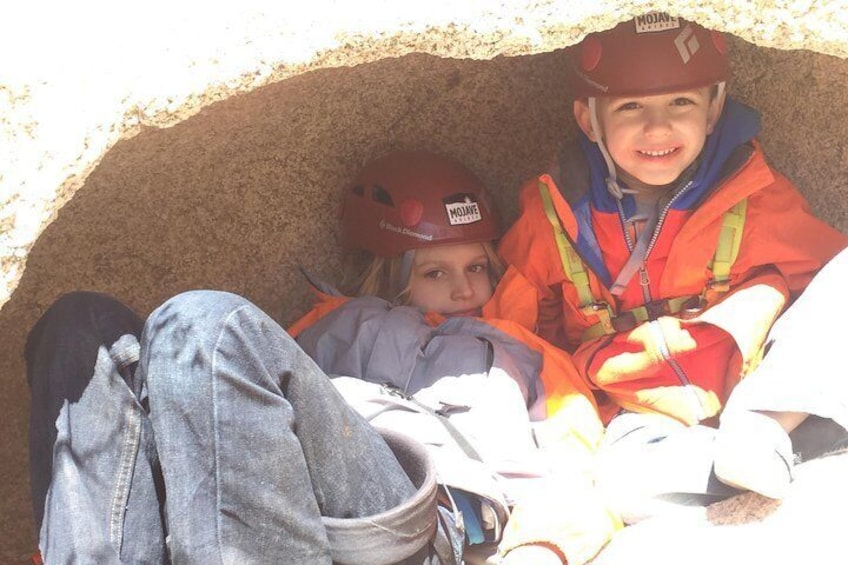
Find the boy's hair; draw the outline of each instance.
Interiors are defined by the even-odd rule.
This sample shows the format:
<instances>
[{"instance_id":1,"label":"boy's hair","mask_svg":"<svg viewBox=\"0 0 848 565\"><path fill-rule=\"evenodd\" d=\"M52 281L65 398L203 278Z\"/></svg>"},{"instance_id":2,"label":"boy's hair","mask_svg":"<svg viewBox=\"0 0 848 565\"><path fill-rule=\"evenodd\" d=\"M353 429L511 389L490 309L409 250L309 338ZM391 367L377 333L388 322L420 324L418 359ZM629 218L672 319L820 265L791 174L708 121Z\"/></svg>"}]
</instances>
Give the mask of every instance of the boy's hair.
<instances>
[{"instance_id":1,"label":"boy's hair","mask_svg":"<svg viewBox=\"0 0 848 565\"><path fill-rule=\"evenodd\" d=\"M408 282L409 276L403 271L409 267L404 265L404 258L403 253L389 258L364 253L357 259L366 261L370 256L370 261L357 278L346 290L346 294L353 296L377 296L397 305L404 305L409 303L409 286ZM488 259L488 275L493 288L497 285L505 270L505 266L496 253L492 242L480 242ZM413 249L410 253L416 253Z\"/></svg>"}]
</instances>

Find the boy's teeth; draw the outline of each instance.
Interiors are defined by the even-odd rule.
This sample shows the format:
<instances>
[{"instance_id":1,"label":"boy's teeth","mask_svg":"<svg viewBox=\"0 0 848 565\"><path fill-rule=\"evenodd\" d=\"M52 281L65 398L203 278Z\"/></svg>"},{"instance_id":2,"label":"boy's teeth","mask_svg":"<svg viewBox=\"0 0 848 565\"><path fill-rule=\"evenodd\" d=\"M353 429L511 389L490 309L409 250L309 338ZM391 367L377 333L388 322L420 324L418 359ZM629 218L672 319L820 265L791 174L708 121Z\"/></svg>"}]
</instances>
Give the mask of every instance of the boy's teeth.
<instances>
[{"instance_id":1,"label":"boy's teeth","mask_svg":"<svg viewBox=\"0 0 848 565\"><path fill-rule=\"evenodd\" d=\"M673 149L674 148L665 150L657 151L642 151L642 154L643 153L650 156L663 156L671 153L675 150Z\"/></svg>"}]
</instances>

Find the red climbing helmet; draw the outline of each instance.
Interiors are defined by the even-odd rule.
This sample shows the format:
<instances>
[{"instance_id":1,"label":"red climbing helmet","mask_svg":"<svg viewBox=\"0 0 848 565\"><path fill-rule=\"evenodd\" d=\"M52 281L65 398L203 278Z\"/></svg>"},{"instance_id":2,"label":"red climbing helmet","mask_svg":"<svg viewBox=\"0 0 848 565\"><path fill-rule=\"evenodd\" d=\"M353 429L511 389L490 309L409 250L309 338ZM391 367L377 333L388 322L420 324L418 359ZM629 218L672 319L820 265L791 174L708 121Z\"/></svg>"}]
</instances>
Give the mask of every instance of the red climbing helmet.
<instances>
[{"instance_id":1,"label":"red climbing helmet","mask_svg":"<svg viewBox=\"0 0 848 565\"><path fill-rule=\"evenodd\" d=\"M342 216L342 244L345 249L361 249L383 257L391 257L412 249L444 244L495 240L500 236L499 222L488 191L482 181L459 162L446 157L424 152L395 152L370 162L359 173L353 183L344 189Z\"/></svg>"},{"instance_id":2,"label":"red climbing helmet","mask_svg":"<svg viewBox=\"0 0 848 565\"><path fill-rule=\"evenodd\" d=\"M582 42L571 49L570 59L572 70L572 91L575 98L606 96L631 96L650 95L696 88L726 81L729 75L729 64L725 39L720 32L708 30L697 24L659 12L652 12L621 23L611 30L589 34Z\"/></svg>"}]
</instances>

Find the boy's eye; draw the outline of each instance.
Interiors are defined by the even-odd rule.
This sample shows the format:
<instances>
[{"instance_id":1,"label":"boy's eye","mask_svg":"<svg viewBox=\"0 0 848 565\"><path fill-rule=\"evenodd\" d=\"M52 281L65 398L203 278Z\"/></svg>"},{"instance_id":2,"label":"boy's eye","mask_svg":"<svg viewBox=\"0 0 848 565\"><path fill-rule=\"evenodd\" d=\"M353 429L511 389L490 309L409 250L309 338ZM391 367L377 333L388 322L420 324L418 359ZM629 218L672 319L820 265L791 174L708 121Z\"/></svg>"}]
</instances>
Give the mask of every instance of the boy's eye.
<instances>
[{"instance_id":1,"label":"boy's eye","mask_svg":"<svg viewBox=\"0 0 848 565\"><path fill-rule=\"evenodd\" d=\"M437 279L441 278L444 274L444 272L440 270L430 270L432 271L427 271L424 275L425 278L433 279Z\"/></svg>"},{"instance_id":2,"label":"boy's eye","mask_svg":"<svg viewBox=\"0 0 848 565\"><path fill-rule=\"evenodd\" d=\"M488 268L486 264L480 263L481 264L476 264L469 266L469 271L473 273L479 273L486 272Z\"/></svg>"},{"instance_id":3,"label":"boy's eye","mask_svg":"<svg viewBox=\"0 0 848 565\"><path fill-rule=\"evenodd\" d=\"M626 102L617 107L617 111L624 111L635 110L639 108L639 104L636 102Z\"/></svg>"},{"instance_id":4,"label":"boy's eye","mask_svg":"<svg viewBox=\"0 0 848 565\"><path fill-rule=\"evenodd\" d=\"M672 101L672 105L677 106L684 106L694 104L694 102L692 99L683 97L678 97L680 98L675 98L673 102Z\"/></svg>"}]
</instances>

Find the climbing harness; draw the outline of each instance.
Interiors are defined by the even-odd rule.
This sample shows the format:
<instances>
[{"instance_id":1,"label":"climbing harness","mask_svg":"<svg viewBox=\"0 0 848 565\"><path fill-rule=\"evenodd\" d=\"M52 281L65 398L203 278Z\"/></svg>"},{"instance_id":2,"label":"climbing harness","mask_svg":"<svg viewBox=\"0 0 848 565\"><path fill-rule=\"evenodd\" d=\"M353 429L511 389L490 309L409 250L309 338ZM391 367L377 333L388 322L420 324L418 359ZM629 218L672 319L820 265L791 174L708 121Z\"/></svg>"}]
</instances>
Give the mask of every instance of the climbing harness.
<instances>
[{"instance_id":1,"label":"climbing harness","mask_svg":"<svg viewBox=\"0 0 848 565\"><path fill-rule=\"evenodd\" d=\"M595 297L591 290L587 268L563 229L555 210L554 204L547 184L540 180L538 186L545 214L553 229L554 236L565 275L577 290L580 312L586 316L595 315L599 320L584 331L581 341L587 341L597 337L630 330L645 322L667 315L686 314L690 317L702 309L704 304L729 290L730 273L740 248L747 210L747 199L743 199L723 214L717 248L709 266L713 275L700 295L684 296L653 301L641 306L616 314L610 304Z\"/></svg>"}]
</instances>

